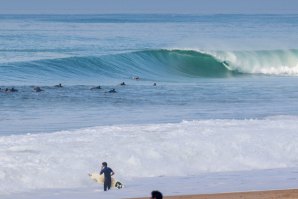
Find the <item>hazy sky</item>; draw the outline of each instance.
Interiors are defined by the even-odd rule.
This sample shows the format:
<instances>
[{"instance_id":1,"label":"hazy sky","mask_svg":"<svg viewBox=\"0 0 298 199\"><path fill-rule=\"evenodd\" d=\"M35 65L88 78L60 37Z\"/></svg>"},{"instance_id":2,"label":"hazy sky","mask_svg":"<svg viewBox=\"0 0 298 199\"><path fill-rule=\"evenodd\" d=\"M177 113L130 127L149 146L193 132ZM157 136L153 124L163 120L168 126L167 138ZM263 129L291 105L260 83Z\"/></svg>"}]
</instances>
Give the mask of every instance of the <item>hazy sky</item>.
<instances>
[{"instance_id":1,"label":"hazy sky","mask_svg":"<svg viewBox=\"0 0 298 199\"><path fill-rule=\"evenodd\" d=\"M0 0L0 14L13 13L69 13L82 13L86 14L91 13L171 13L179 13L202 14L227 13L269 13L298 14L298 0Z\"/></svg>"}]
</instances>

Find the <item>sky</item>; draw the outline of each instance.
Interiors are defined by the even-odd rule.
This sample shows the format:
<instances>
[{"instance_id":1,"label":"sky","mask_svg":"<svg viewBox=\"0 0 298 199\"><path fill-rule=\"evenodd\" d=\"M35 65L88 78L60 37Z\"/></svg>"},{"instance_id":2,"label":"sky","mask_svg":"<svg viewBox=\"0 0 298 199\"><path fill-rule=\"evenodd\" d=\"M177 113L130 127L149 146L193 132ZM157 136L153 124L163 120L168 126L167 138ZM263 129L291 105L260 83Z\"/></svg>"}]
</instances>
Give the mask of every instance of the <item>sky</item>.
<instances>
[{"instance_id":1,"label":"sky","mask_svg":"<svg viewBox=\"0 0 298 199\"><path fill-rule=\"evenodd\" d=\"M78 14L95 14L118 13L159 13L204 14L282 14L298 14L298 0L0 0L0 14Z\"/></svg>"}]
</instances>

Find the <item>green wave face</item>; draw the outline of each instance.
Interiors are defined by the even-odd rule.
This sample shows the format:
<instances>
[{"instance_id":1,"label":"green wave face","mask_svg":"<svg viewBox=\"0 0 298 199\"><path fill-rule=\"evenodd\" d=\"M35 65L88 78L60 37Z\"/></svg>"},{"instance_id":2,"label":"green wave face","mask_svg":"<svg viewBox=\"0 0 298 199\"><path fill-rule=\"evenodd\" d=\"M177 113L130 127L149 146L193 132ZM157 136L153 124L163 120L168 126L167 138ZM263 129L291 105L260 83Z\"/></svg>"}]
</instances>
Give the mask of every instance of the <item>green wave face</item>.
<instances>
[{"instance_id":1,"label":"green wave face","mask_svg":"<svg viewBox=\"0 0 298 199\"><path fill-rule=\"evenodd\" d=\"M159 60L163 65L165 67L169 68L174 74L191 77L226 77L233 76L239 73L231 70L227 68L228 63L221 61L217 60L216 58L211 55L195 51L189 50L171 50L173 51L165 50L158 50L156 51L152 51L152 56Z\"/></svg>"}]
</instances>

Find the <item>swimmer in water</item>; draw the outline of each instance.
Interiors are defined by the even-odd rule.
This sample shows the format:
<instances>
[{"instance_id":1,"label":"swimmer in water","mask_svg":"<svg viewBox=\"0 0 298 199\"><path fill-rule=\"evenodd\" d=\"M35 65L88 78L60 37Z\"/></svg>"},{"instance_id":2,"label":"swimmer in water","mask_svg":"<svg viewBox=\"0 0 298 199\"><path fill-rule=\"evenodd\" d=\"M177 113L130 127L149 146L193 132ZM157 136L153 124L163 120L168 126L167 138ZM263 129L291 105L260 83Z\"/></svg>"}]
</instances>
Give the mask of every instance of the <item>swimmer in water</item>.
<instances>
[{"instance_id":1,"label":"swimmer in water","mask_svg":"<svg viewBox=\"0 0 298 199\"><path fill-rule=\"evenodd\" d=\"M94 90L101 89L101 86L95 86L97 87L93 87L89 90Z\"/></svg>"},{"instance_id":2,"label":"swimmer in water","mask_svg":"<svg viewBox=\"0 0 298 199\"><path fill-rule=\"evenodd\" d=\"M62 88L63 87L61 83L58 83L60 84L53 86L57 88Z\"/></svg>"},{"instance_id":3,"label":"swimmer in water","mask_svg":"<svg viewBox=\"0 0 298 199\"><path fill-rule=\"evenodd\" d=\"M13 87L11 89L7 88L6 87L5 92L18 92L18 90Z\"/></svg>"},{"instance_id":4,"label":"swimmer in water","mask_svg":"<svg viewBox=\"0 0 298 199\"><path fill-rule=\"evenodd\" d=\"M35 87L32 89L36 92L40 92L45 91L43 90L39 87Z\"/></svg>"},{"instance_id":5,"label":"swimmer in water","mask_svg":"<svg viewBox=\"0 0 298 199\"><path fill-rule=\"evenodd\" d=\"M117 93L115 89L114 88L110 90L109 89L108 93Z\"/></svg>"}]
</instances>

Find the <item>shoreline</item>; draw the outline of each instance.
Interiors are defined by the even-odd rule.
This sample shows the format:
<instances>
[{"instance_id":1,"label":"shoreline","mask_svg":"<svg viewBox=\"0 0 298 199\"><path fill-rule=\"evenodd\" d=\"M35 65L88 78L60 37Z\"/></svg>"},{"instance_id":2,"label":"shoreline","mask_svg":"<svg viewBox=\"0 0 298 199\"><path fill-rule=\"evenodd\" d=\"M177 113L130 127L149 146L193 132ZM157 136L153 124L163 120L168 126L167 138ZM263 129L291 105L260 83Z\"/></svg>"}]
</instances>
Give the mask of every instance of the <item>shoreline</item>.
<instances>
[{"instance_id":1,"label":"shoreline","mask_svg":"<svg viewBox=\"0 0 298 199\"><path fill-rule=\"evenodd\" d=\"M23 192L13 192L5 194L0 194L1 199L62 199L68 198L75 199L96 199L100 198L109 199L117 199L124 198L137 199L150 198L151 190L158 190L162 192L165 197L163 198L174 199L244 199L291 199L298 198L298 188L297 184L298 174L298 167L292 168L257 170L231 172L207 173L194 176L171 176L150 177L126 179L116 178L126 185L124 189L113 189L108 192L103 192L103 185L93 181L87 176L83 186L77 187L62 188L58 187L54 188L38 189L34 189Z\"/></svg>"},{"instance_id":2,"label":"shoreline","mask_svg":"<svg viewBox=\"0 0 298 199\"><path fill-rule=\"evenodd\" d=\"M202 173L197 175L181 176L161 176L133 178L123 178L119 175L115 178L124 184L124 189L113 189L108 192L103 192L103 185L95 182L85 173L81 172L76 175L81 184L74 186L73 181L73 172L65 173L60 178L64 184L53 184L57 182L50 178L46 178L48 184L52 183L52 187L45 187L40 186L33 181L30 183L31 187L20 187L21 183L16 183L12 181L1 181L6 186L1 186L0 195L0 199L63 199L67 198L74 199L96 199L100 198L109 199L132 198L149 198L150 194L152 190L159 190L166 196L172 196L164 198L174 199L178 198L187 199L197 199L236 198L240 199L239 192L274 190L281 190L298 189L297 185L298 173L298 167L283 168L256 170ZM247 193L242 199L259 198L259 199L280 198L290 199L298 198L297 192L288 192L286 196L280 197L269 197L258 196L248 197ZM238 193L235 197L223 195L210 195L218 193ZM39 184L45 178L39 178ZM90 169L87 168L83 170L89 171ZM55 139L61 140L59 136ZM78 149L82 150L82 146ZM59 149L64 149L60 147Z\"/></svg>"},{"instance_id":3,"label":"shoreline","mask_svg":"<svg viewBox=\"0 0 298 199\"><path fill-rule=\"evenodd\" d=\"M169 199L293 199L298 198L298 189L284 189L282 190L270 190L258 191L238 192L222 193L210 194L206 194L186 195L179 195L165 196L162 198ZM133 199L145 199L149 197L143 197L141 198L130 198Z\"/></svg>"}]
</instances>

